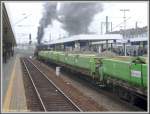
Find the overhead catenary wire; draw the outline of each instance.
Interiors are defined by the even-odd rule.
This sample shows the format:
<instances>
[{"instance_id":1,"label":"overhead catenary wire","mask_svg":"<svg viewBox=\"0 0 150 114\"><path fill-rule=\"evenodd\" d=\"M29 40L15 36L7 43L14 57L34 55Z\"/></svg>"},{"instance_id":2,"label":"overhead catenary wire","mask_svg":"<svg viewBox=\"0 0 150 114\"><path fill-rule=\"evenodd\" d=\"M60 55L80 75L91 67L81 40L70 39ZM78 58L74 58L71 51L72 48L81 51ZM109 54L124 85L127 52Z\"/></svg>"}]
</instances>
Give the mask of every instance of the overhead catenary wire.
<instances>
[{"instance_id":1,"label":"overhead catenary wire","mask_svg":"<svg viewBox=\"0 0 150 114\"><path fill-rule=\"evenodd\" d=\"M31 15L33 14L30 14L26 16L21 19L14 24L15 25L21 22L25 19L26 19Z\"/></svg>"},{"instance_id":2,"label":"overhead catenary wire","mask_svg":"<svg viewBox=\"0 0 150 114\"><path fill-rule=\"evenodd\" d=\"M119 24L112 28L112 31L115 27L116 28L121 25L124 24L124 21L120 23ZM132 18L130 17L126 19L126 21Z\"/></svg>"}]
</instances>

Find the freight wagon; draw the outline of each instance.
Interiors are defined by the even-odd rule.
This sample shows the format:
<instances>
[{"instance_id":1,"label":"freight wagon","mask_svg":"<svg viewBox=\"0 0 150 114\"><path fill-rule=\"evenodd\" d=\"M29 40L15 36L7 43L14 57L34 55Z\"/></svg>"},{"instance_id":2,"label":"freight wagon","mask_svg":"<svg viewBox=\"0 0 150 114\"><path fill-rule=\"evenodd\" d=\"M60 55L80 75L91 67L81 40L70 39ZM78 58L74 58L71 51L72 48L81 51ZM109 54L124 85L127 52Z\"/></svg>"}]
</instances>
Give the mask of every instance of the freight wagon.
<instances>
[{"instance_id":1,"label":"freight wagon","mask_svg":"<svg viewBox=\"0 0 150 114\"><path fill-rule=\"evenodd\" d=\"M133 57L120 57L122 56L116 57L99 57L95 55L91 54L72 54L63 52L51 51L39 51L38 58L39 59L49 61L72 69L79 72L84 73L92 79L90 80L94 80L95 83L102 84L106 87L112 90L118 94L121 97L132 102L134 102L135 99L139 98L147 100L147 73L147 68L146 59L143 57L137 57L139 58Z\"/></svg>"}]
</instances>

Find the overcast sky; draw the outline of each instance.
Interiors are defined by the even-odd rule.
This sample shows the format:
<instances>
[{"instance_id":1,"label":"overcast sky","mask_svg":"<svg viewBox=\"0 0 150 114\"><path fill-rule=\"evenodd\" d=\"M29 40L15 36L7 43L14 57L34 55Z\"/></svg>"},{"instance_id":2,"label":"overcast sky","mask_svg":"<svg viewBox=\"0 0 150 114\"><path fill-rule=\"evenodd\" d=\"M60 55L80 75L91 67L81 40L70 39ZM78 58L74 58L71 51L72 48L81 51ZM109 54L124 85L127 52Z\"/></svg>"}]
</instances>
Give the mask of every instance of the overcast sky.
<instances>
[{"instance_id":1,"label":"overcast sky","mask_svg":"<svg viewBox=\"0 0 150 114\"><path fill-rule=\"evenodd\" d=\"M113 24L113 30L119 30L122 26L123 28L124 24L119 24L123 22L123 12L120 11L120 9L128 9L131 11L126 12L126 18L128 19L126 24L126 28L135 28L135 23L137 20L139 28L140 27L147 26L148 20L148 3L146 2L141 2L135 1L137 2L102 2L104 5L104 11L94 16L93 21L92 20L90 27L89 25L89 30L96 33L96 34L100 34L101 30L100 29L101 25L100 27L102 21L104 22L107 15L110 23L111 21ZM39 20L41 19L43 10L43 6L44 2L7 2L6 5L7 10L10 18L11 24L15 33L16 38L17 42L28 42L29 40L30 39L28 37L31 32L33 42L34 41L36 41L37 33L37 28L39 25ZM49 25L47 29L44 30L47 31L43 39L49 41L49 31L51 31L51 39L53 39L53 40L61 36L66 33L60 27L61 24L55 20L54 19L53 26ZM59 32L60 34L57 33Z\"/></svg>"}]
</instances>

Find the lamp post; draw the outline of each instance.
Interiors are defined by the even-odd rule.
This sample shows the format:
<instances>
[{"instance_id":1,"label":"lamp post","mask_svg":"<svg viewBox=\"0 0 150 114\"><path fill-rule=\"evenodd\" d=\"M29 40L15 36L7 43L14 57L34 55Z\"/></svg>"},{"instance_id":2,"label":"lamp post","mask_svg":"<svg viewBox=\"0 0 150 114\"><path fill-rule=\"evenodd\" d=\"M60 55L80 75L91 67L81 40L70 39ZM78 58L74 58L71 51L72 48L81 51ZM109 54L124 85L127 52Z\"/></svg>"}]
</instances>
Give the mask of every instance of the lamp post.
<instances>
[{"instance_id":1,"label":"lamp post","mask_svg":"<svg viewBox=\"0 0 150 114\"><path fill-rule=\"evenodd\" d=\"M124 39L126 36L126 30L125 32L126 28L126 17L125 12L130 11L129 9L120 9L120 11L123 11L124 15L123 17L124 21ZM126 57L126 42L123 43L124 49L124 54Z\"/></svg>"},{"instance_id":2,"label":"lamp post","mask_svg":"<svg viewBox=\"0 0 150 114\"><path fill-rule=\"evenodd\" d=\"M126 30L126 17L125 12L127 11L131 11L128 9L120 9L120 11L123 11L124 15L123 17L124 21L124 30Z\"/></svg>"}]
</instances>

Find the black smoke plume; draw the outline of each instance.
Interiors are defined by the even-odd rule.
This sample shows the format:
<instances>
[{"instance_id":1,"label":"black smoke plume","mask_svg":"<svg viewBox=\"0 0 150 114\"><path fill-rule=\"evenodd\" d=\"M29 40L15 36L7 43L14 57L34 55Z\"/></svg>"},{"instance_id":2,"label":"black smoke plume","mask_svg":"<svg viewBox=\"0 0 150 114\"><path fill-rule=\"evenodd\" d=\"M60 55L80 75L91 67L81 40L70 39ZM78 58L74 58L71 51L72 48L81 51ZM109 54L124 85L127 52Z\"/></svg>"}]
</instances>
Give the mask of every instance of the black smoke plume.
<instances>
[{"instance_id":1,"label":"black smoke plume","mask_svg":"<svg viewBox=\"0 0 150 114\"><path fill-rule=\"evenodd\" d=\"M68 31L69 35L84 34L89 32L88 29L89 26L95 14L102 11L103 9L102 4L97 2L90 2L92 3L88 2L86 3L82 2L78 3L76 2L74 3L65 3L61 4L61 6L58 13L60 16L60 20L63 24L63 28L67 31Z\"/></svg>"},{"instance_id":2,"label":"black smoke plume","mask_svg":"<svg viewBox=\"0 0 150 114\"><path fill-rule=\"evenodd\" d=\"M52 20L56 18L57 17L56 12L57 3L55 2L46 2L43 7L44 7L44 10L43 15L40 21L40 25L38 29L38 38L37 36L38 43L40 43L44 34L44 30L48 25L52 23Z\"/></svg>"},{"instance_id":3,"label":"black smoke plume","mask_svg":"<svg viewBox=\"0 0 150 114\"><path fill-rule=\"evenodd\" d=\"M70 36L71 35L84 34L89 33L88 28L94 16L99 12L103 11L103 5L101 3L97 2L70 2L72 3L66 2L68 3L60 3L60 7L58 11L57 8L57 3L53 3L53 4L50 3L45 5L45 12L42 19L41 18L40 25L42 25L43 31L45 27L47 27L48 24L51 24L51 22L53 19L57 19L59 21L63 24L62 28L68 32ZM41 36L43 36L42 34Z\"/></svg>"}]
</instances>

